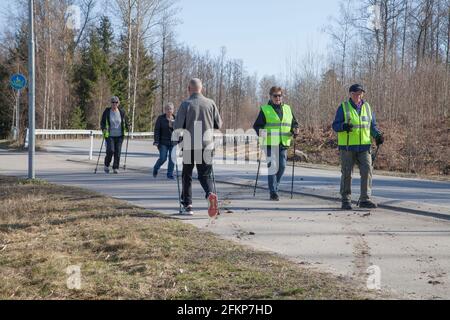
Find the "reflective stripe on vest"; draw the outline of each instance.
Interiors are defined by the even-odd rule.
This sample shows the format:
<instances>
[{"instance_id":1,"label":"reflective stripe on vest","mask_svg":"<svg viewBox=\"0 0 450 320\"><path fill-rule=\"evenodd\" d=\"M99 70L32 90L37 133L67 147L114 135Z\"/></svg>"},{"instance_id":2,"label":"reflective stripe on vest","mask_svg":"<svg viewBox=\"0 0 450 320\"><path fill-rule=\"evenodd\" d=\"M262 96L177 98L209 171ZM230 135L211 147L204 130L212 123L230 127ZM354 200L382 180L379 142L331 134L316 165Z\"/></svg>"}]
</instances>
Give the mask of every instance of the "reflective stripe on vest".
<instances>
[{"instance_id":1,"label":"reflective stripe on vest","mask_svg":"<svg viewBox=\"0 0 450 320\"><path fill-rule=\"evenodd\" d=\"M292 135L291 131L292 127L293 116L291 108L289 105L283 105L283 119L280 119L277 113L272 106L266 105L261 107L261 109L264 114L266 120L266 124L264 128L267 132L267 137L262 139L262 144L265 146L273 146L282 145L288 147L291 145Z\"/></svg>"},{"instance_id":2,"label":"reflective stripe on vest","mask_svg":"<svg viewBox=\"0 0 450 320\"><path fill-rule=\"evenodd\" d=\"M372 113L370 105L366 102L361 108L361 113L359 116L356 109L352 106L350 102L343 102L342 107L344 114L345 123L349 123L353 124L352 132L348 133L345 131L338 133L338 142L339 146L352 146L367 145L371 145L371 131Z\"/></svg>"}]
</instances>

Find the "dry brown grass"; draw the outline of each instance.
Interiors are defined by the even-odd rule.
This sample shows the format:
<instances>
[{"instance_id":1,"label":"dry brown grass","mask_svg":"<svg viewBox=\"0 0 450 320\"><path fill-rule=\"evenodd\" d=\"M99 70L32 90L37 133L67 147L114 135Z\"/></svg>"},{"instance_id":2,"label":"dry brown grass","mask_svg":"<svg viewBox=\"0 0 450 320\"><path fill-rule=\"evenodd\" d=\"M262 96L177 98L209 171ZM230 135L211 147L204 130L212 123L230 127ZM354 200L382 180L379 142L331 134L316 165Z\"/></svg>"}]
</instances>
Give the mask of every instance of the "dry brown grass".
<instances>
[{"instance_id":1,"label":"dry brown grass","mask_svg":"<svg viewBox=\"0 0 450 320\"><path fill-rule=\"evenodd\" d=\"M394 174L403 174L420 177L426 177L431 179L446 180L450 179L450 120L444 119L436 124L417 128L412 128L396 123L388 124L384 123L382 129L385 135L385 143L381 148L375 164L375 169L390 172ZM333 132L332 128L329 126L321 129L314 129L302 130L297 141L297 148L307 154L309 163L339 166L339 154L337 144L337 135Z\"/></svg>"},{"instance_id":2,"label":"dry brown grass","mask_svg":"<svg viewBox=\"0 0 450 320\"><path fill-rule=\"evenodd\" d=\"M16 151L23 151L28 150L24 148L24 146L23 139L20 139L20 143L19 141L7 140L0 140L0 149L6 149ZM36 140L36 144L35 149L38 151L42 151L43 149L40 142Z\"/></svg>"},{"instance_id":3,"label":"dry brown grass","mask_svg":"<svg viewBox=\"0 0 450 320\"><path fill-rule=\"evenodd\" d=\"M0 177L0 299L361 299L377 297L362 290L347 280L309 270L275 255L253 251L216 237L174 219L169 219L123 202L76 188L57 186L40 181L28 183L12 178ZM66 268L72 265L81 265L82 281L82 290L68 290L66 283L67 279Z\"/></svg>"}]
</instances>

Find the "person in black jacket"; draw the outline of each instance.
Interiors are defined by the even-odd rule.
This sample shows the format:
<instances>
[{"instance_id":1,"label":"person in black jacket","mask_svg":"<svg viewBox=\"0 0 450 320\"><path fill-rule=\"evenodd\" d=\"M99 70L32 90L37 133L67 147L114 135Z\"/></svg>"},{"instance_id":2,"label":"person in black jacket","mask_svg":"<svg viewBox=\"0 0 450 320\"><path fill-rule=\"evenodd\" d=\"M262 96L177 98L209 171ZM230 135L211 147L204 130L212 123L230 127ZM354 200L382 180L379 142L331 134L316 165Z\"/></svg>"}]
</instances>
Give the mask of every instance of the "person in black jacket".
<instances>
[{"instance_id":1,"label":"person in black jacket","mask_svg":"<svg viewBox=\"0 0 450 320\"><path fill-rule=\"evenodd\" d=\"M173 180L174 178L173 174L174 170L174 163L171 156L173 148L172 138L173 128L173 124L175 120L174 111L174 106L172 103L168 103L165 107L165 113L159 116L157 120L155 125L154 136L154 145L158 147L159 153L159 158L155 165L153 169L153 177L157 177L159 171L162 165L169 159L168 169L167 174L167 178Z\"/></svg>"},{"instance_id":2,"label":"person in black jacket","mask_svg":"<svg viewBox=\"0 0 450 320\"><path fill-rule=\"evenodd\" d=\"M110 165L114 155L113 172L117 175L120 164L120 159L122 146L124 138L128 131L128 121L124 110L120 106L120 101L118 97L114 96L111 99L111 107L106 108L102 115L101 126L106 143L106 155L104 163L104 169L105 173L110 173Z\"/></svg>"}]
</instances>

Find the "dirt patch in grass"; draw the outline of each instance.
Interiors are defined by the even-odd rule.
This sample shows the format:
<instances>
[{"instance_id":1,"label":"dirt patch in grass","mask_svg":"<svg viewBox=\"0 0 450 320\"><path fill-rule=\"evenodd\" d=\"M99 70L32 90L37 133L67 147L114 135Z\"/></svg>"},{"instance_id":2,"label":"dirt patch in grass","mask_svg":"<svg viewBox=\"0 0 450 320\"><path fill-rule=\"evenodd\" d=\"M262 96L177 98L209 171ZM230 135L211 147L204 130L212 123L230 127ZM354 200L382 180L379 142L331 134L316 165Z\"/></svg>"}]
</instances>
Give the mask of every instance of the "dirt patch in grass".
<instances>
[{"instance_id":1,"label":"dirt patch in grass","mask_svg":"<svg viewBox=\"0 0 450 320\"><path fill-rule=\"evenodd\" d=\"M356 299L379 298L383 296L363 290L349 280L313 271L275 255L257 252L218 238L174 219L170 219L114 199L80 189L53 185L42 181L28 182L8 177L0 177L0 299ZM78 266L81 271L81 290L68 290L69 266Z\"/></svg>"}]
</instances>

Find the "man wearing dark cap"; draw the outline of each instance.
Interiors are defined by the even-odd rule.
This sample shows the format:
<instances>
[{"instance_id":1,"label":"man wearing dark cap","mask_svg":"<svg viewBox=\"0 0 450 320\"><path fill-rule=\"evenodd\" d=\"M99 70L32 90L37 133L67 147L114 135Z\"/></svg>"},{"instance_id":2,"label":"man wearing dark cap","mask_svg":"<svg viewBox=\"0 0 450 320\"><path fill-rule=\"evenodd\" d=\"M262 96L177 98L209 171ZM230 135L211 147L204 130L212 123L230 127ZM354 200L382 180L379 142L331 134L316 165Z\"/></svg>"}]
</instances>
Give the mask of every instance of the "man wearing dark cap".
<instances>
[{"instance_id":1,"label":"man wearing dark cap","mask_svg":"<svg viewBox=\"0 0 450 320\"><path fill-rule=\"evenodd\" d=\"M128 121L124 110L120 106L120 102L118 97L114 96L111 99L111 107L106 108L102 115L101 126L106 143L106 155L104 165L105 174L110 172L110 165L114 155L113 172L117 175L120 164L121 151L124 138L128 130Z\"/></svg>"},{"instance_id":2,"label":"man wearing dark cap","mask_svg":"<svg viewBox=\"0 0 450 320\"><path fill-rule=\"evenodd\" d=\"M375 115L367 102L363 100L365 91L362 85L356 84L349 87L350 99L339 106L336 115L333 125L333 130L338 133L338 142L340 153L341 166L342 174L340 191L342 199L342 210L352 210L351 199L351 185L353 168L356 163L359 166L361 178L361 192L359 202L359 208L376 209L377 205L371 201L372 175L372 168L371 147L372 143L371 136L375 139L377 146L384 144L384 139L383 135L377 127Z\"/></svg>"}]
</instances>

